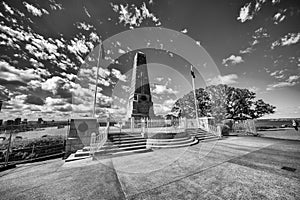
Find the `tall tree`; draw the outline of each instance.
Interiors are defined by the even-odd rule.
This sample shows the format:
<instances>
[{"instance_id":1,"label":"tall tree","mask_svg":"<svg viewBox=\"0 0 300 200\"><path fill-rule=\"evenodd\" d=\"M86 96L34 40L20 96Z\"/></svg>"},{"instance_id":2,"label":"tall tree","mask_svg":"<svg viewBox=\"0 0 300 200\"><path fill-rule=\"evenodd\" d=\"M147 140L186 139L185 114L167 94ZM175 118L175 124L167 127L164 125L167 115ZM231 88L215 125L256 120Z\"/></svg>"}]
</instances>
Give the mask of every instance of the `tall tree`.
<instances>
[{"instance_id":1,"label":"tall tree","mask_svg":"<svg viewBox=\"0 0 300 200\"><path fill-rule=\"evenodd\" d=\"M254 92L249 91L248 89L244 89L232 87L225 85L221 84L219 85L213 85L209 86L204 89L202 88L196 89L196 95L198 102L198 112L199 116L211 116L215 117L216 121L220 122L225 119L242 120L251 119L255 119L263 116L266 114L271 114L275 112L275 106L266 103L261 99L255 101L256 96ZM193 97L193 93L191 92L176 101L175 105L182 109L182 116L190 118L195 118L195 109Z\"/></svg>"},{"instance_id":2,"label":"tall tree","mask_svg":"<svg viewBox=\"0 0 300 200\"><path fill-rule=\"evenodd\" d=\"M209 95L210 101L210 106L211 104L210 110L211 116L215 117L216 122L219 122L227 118L226 111L226 103L228 91L230 90L230 87L226 85L222 84L218 84L220 85L212 85L205 88L207 89L205 89Z\"/></svg>"},{"instance_id":3,"label":"tall tree","mask_svg":"<svg viewBox=\"0 0 300 200\"><path fill-rule=\"evenodd\" d=\"M182 116L184 117L191 118L195 118L196 115L195 110L194 95L192 91L185 95L181 98L176 101L174 106L173 106L172 110L176 109L176 107L180 107L182 110ZM200 88L196 89L196 97L198 105L197 104L198 112L198 116L200 117L209 115L210 117L211 113L209 112L210 110L210 99L208 94L203 88Z\"/></svg>"},{"instance_id":4,"label":"tall tree","mask_svg":"<svg viewBox=\"0 0 300 200\"><path fill-rule=\"evenodd\" d=\"M251 119L252 107L254 103L255 93L248 90L249 89L245 89L235 88L231 87L230 90L228 90L226 102L227 118L236 120L240 120Z\"/></svg>"},{"instance_id":5,"label":"tall tree","mask_svg":"<svg viewBox=\"0 0 300 200\"><path fill-rule=\"evenodd\" d=\"M259 118L265 115L266 114L271 114L275 112L275 109L276 107L267 103L266 103L261 99L260 99L255 102L254 103L254 108L252 109L251 116L254 119Z\"/></svg>"}]
</instances>

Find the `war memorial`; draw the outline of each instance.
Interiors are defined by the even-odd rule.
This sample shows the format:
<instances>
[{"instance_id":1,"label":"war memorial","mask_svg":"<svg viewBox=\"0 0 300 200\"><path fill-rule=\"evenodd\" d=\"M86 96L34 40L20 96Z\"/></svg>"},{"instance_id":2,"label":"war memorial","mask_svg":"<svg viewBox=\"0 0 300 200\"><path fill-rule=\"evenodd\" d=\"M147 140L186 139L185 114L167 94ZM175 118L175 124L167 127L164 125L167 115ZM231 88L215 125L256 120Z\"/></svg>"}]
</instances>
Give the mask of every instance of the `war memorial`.
<instances>
[{"instance_id":1,"label":"war memorial","mask_svg":"<svg viewBox=\"0 0 300 200\"><path fill-rule=\"evenodd\" d=\"M204 117L197 119L189 119L177 117L175 113L170 113L174 117L171 119L157 119L154 112L148 74L146 55L142 52L137 52L134 57L131 85L126 117L118 128L109 126L110 122L108 118L106 127L100 127L95 118L81 119L72 119L66 145L67 162L74 160L92 157L102 157L106 158L112 156L128 155L128 154L151 151L155 149L164 148L177 148L189 146L197 143L203 140L216 140L221 138L221 128L214 125L214 119L211 117Z\"/></svg>"}]
</instances>

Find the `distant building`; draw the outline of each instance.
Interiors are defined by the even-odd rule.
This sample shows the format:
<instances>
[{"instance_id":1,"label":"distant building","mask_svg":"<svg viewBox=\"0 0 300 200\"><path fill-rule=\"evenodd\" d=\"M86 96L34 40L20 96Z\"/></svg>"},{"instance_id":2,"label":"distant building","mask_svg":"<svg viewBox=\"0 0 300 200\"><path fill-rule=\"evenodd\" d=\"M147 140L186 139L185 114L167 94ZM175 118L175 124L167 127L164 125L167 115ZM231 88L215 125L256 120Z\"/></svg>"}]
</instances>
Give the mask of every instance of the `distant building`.
<instances>
[{"instance_id":1,"label":"distant building","mask_svg":"<svg viewBox=\"0 0 300 200\"><path fill-rule=\"evenodd\" d=\"M40 124L44 121L43 120L42 118L38 118L38 124Z\"/></svg>"},{"instance_id":2,"label":"distant building","mask_svg":"<svg viewBox=\"0 0 300 200\"><path fill-rule=\"evenodd\" d=\"M20 125L21 123L21 118L16 118L14 121L15 126L16 125Z\"/></svg>"},{"instance_id":3,"label":"distant building","mask_svg":"<svg viewBox=\"0 0 300 200\"><path fill-rule=\"evenodd\" d=\"M8 120L3 124L7 126L14 125L14 120Z\"/></svg>"}]
</instances>

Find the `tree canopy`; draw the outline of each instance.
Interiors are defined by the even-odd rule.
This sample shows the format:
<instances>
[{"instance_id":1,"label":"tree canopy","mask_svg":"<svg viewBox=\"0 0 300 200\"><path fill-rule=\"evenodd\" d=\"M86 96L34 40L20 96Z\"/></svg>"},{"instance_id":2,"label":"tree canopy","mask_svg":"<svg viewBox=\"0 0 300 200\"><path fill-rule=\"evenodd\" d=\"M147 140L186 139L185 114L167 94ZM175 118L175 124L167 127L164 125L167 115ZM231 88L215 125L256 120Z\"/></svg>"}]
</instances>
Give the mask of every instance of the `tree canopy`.
<instances>
[{"instance_id":1,"label":"tree canopy","mask_svg":"<svg viewBox=\"0 0 300 200\"><path fill-rule=\"evenodd\" d=\"M200 88L196 89L196 94L198 113L198 117L208 116L212 116L216 118L216 121L221 121L225 119L242 120L251 119L255 119L264 116L264 115L274 113L276 107L265 102L261 99L255 100L256 94L253 92L246 89L237 88L222 84L217 85L212 85L205 88L206 89ZM180 107L182 110L181 116L189 118L195 118L195 107L193 90L175 102L173 109Z\"/></svg>"}]
</instances>

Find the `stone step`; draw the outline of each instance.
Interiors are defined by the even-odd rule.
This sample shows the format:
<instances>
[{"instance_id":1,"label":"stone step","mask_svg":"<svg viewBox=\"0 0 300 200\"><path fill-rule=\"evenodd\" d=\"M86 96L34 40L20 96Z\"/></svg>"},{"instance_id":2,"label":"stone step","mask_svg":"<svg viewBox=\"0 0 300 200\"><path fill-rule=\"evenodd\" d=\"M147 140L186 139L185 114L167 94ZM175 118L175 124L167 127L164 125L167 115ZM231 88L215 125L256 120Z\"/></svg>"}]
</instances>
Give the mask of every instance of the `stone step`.
<instances>
[{"instance_id":1,"label":"stone step","mask_svg":"<svg viewBox=\"0 0 300 200\"><path fill-rule=\"evenodd\" d=\"M145 140L141 142L124 143L117 143L107 142L100 148L103 149L110 149L115 148L128 147L135 146L146 145L146 140ZM87 146L82 149L83 152L87 152L90 151L90 146Z\"/></svg>"},{"instance_id":2,"label":"stone step","mask_svg":"<svg viewBox=\"0 0 300 200\"><path fill-rule=\"evenodd\" d=\"M143 138L140 139L136 139L128 140L121 140L123 139L119 140L120 139L112 140L108 139L107 142L108 143L117 143L115 144L122 143L123 144L128 143L143 142L144 142L147 140Z\"/></svg>"},{"instance_id":3,"label":"stone step","mask_svg":"<svg viewBox=\"0 0 300 200\"><path fill-rule=\"evenodd\" d=\"M187 143L180 144L176 144L162 145L152 145L151 148L177 148L190 146L198 143L199 141L196 139L192 141Z\"/></svg>"},{"instance_id":4,"label":"stone step","mask_svg":"<svg viewBox=\"0 0 300 200\"><path fill-rule=\"evenodd\" d=\"M126 140L141 139L146 139L141 136L140 137L128 136L124 136L122 137L108 137L108 140L114 140L112 141L121 140Z\"/></svg>"},{"instance_id":5,"label":"stone step","mask_svg":"<svg viewBox=\"0 0 300 200\"><path fill-rule=\"evenodd\" d=\"M186 140L192 138L191 136L187 136L187 137L176 138L170 139L149 139L146 141L156 140L157 141L161 141L159 140L163 141L167 141L165 142L170 141L181 141Z\"/></svg>"},{"instance_id":6,"label":"stone step","mask_svg":"<svg viewBox=\"0 0 300 200\"><path fill-rule=\"evenodd\" d=\"M136 150L122 151L113 153L101 154L95 154L95 158L98 159L105 159L115 157L130 155L138 153L144 153L153 151L150 149L138 149Z\"/></svg>"},{"instance_id":7,"label":"stone step","mask_svg":"<svg viewBox=\"0 0 300 200\"><path fill-rule=\"evenodd\" d=\"M140 149L146 149L146 145L144 144L140 145L137 145L125 147L120 147L122 148L117 147L108 149L102 149L102 148L96 152L94 153L99 154L106 154L119 152L124 151L128 151Z\"/></svg>"},{"instance_id":8,"label":"stone step","mask_svg":"<svg viewBox=\"0 0 300 200\"><path fill-rule=\"evenodd\" d=\"M146 147L144 144L143 146L139 146L129 147L121 148L105 149L101 149L95 152L96 155L100 155L111 154L119 152L130 151L141 149L146 149ZM77 158L86 157L90 156L90 151L85 151L79 150L75 153L74 157Z\"/></svg>"},{"instance_id":9,"label":"stone step","mask_svg":"<svg viewBox=\"0 0 300 200\"><path fill-rule=\"evenodd\" d=\"M144 142L127 143L119 143L121 144L114 143L110 143L112 144L106 143L101 149L105 150L104 149L120 148L125 147L135 146L146 145L146 141L142 141Z\"/></svg>"},{"instance_id":10,"label":"stone step","mask_svg":"<svg viewBox=\"0 0 300 200\"><path fill-rule=\"evenodd\" d=\"M65 158L65 162L67 162L79 160L84 159L91 158L91 155L90 157L89 153L84 156L79 157L75 157L75 154L76 153L72 154L66 159Z\"/></svg>"},{"instance_id":11,"label":"stone step","mask_svg":"<svg viewBox=\"0 0 300 200\"><path fill-rule=\"evenodd\" d=\"M217 140L220 138L216 136L208 136L206 137L200 138L196 138L200 141L213 140Z\"/></svg>"},{"instance_id":12,"label":"stone step","mask_svg":"<svg viewBox=\"0 0 300 200\"><path fill-rule=\"evenodd\" d=\"M190 138L186 138L183 140L162 140L164 139L160 140L147 140L147 144L151 144L153 143L161 145L171 145L182 144L191 142L195 140L195 138L191 137Z\"/></svg>"}]
</instances>

